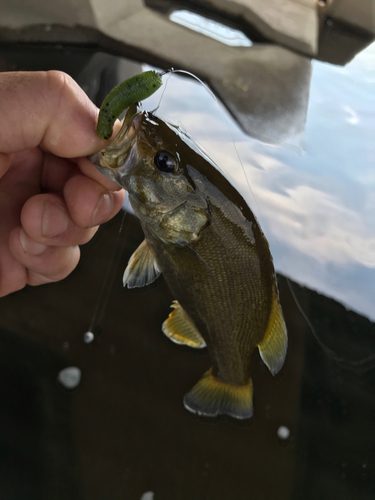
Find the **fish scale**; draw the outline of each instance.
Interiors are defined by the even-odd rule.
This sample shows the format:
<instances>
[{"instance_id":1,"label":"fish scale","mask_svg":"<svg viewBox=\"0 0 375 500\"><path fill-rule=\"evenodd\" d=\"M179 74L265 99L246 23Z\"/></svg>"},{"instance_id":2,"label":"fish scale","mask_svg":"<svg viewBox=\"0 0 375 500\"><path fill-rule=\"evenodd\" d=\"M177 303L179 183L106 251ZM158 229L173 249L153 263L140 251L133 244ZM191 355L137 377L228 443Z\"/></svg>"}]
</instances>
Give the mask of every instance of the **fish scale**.
<instances>
[{"instance_id":1,"label":"fish scale","mask_svg":"<svg viewBox=\"0 0 375 500\"><path fill-rule=\"evenodd\" d=\"M184 405L189 411L211 417L224 414L240 419L252 417L253 412L251 370L251 356L257 346L261 356L273 375L281 369L286 355L287 333L279 301L274 267L268 243L254 215L242 197L223 175L215 164L181 128L157 117L144 112L131 116L127 113L116 149L123 150L122 163L117 166L108 161L111 146L103 150L94 161L99 170L128 190L130 201L141 222L145 235L145 241L133 254L124 274L124 284L130 287L147 285L162 273L175 299L173 311L162 325L163 332L175 342L197 348L207 347L213 365L184 398Z\"/></svg>"},{"instance_id":2,"label":"fish scale","mask_svg":"<svg viewBox=\"0 0 375 500\"><path fill-rule=\"evenodd\" d=\"M260 286L260 272L258 262L253 265L251 255L253 251L240 227L234 225L225 215L220 206L214 206L210 222L201 238L190 246L204 259L206 266L199 262L195 254L188 252L188 256L179 248L177 252L171 247L152 244L153 251L162 272L175 297L193 320L207 343L214 365L213 373L233 384L243 384L247 382L249 375L251 353L263 337L269 316L270 302L264 307L260 307L271 295L271 279L267 284L269 291L264 285ZM210 269L215 269L215 274L210 273ZM219 203L222 195L217 195ZM232 259L232 254L236 255L236 259ZM261 233L258 238L264 238Z\"/></svg>"}]
</instances>

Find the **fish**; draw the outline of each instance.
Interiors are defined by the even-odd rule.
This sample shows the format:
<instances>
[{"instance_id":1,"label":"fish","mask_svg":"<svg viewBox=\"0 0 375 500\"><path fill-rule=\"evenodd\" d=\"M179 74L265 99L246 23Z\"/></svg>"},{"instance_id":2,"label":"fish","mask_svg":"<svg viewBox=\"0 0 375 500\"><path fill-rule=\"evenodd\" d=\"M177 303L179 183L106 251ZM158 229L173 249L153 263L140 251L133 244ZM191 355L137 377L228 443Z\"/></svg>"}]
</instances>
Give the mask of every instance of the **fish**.
<instances>
[{"instance_id":1,"label":"fish","mask_svg":"<svg viewBox=\"0 0 375 500\"><path fill-rule=\"evenodd\" d=\"M162 274L173 295L172 311L162 326L163 333L175 343L199 349L207 347L213 365L184 397L183 402L186 409L198 415L213 418L224 415L239 419L247 419L253 416L253 387L251 377L251 361L254 350L258 348L261 358L273 375L279 372L284 363L287 351L287 331L280 303L275 271L268 243L256 218L247 203L212 159L178 124L131 105L128 109L119 134L108 146L90 159L101 172L127 190L131 205L141 224L145 239L131 257L124 273L124 285L130 288L144 286L152 282Z\"/></svg>"}]
</instances>

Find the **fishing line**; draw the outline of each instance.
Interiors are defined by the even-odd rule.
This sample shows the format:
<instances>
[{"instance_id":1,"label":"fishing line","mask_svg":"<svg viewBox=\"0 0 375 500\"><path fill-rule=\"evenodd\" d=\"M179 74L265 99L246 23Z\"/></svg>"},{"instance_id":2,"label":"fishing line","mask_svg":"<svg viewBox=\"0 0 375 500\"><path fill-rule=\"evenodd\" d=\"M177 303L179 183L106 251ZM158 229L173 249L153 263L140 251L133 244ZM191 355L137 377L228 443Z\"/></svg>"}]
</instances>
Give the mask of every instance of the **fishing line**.
<instances>
[{"instance_id":1,"label":"fishing line","mask_svg":"<svg viewBox=\"0 0 375 500\"><path fill-rule=\"evenodd\" d=\"M230 135L234 149L236 153L237 158L241 166L246 182L248 188L250 192L257 207L258 212L260 221L262 221L262 218L259 204L258 204L255 196L251 187L246 171L242 162L237 148L234 140L232 132L229 126L228 122L224 113L220 106L218 99L210 88L202 80L192 73L188 71L182 70L175 70L172 68L171 72L176 73L183 73L191 76L203 85L204 87L214 99L222 118L223 118Z\"/></svg>"},{"instance_id":2,"label":"fishing line","mask_svg":"<svg viewBox=\"0 0 375 500\"><path fill-rule=\"evenodd\" d=\"M307 315L304 311L297 297L292 285L291 280L287 277L285 264L282 263L283 258L282 256L278 258L281 262L282 273L286 280L290 291L298 309L304 318L313 335L324 352L328 357L337 363L348 368L359 370L363 369L367 365L375 361L375 355L371 355L364 359L359 361L349 361L336 355L334 351L325 345L323 341L321 340ZM236 155L245 177L247 186L252 196L257 208L261 225L262 227L262 215L261 210L250 184L246 171L242 162L237 148L232 133L225 115L219 104L218 99L210 88L199 78L191 72L183 70L174 70L173 68L169 71L172 73L180 73L189 75L201 83L213 98L217 106L229 132Z\"/></svg>"},{"instance_id":3,"label":"fishing line","mask_svg":"<svg viewBox=\"0 0 375 500\"><path fill-rule=\"evenodd\" d=\"M126 238L125 239L126 231L124 229L127 212L123 209L123 214L120 225L119 231L116 238L111 258L109 259L109 263L98 299L95 308L90 325L89 330L85 333L84 338L85 343L89 343L101 334L95 334L94 330L97 330L101 325L104 315L115 276L116 276L116 270L122 253ZM124 238L123 236L122 244L119 245L120 238L123 232Z\"/></svg>"},{"instance_id":4,"label":"fishing line","mask_svg":"<svg viewBox=\"0 0 375 500\"><path fill-rule=\"evenodd\" d=\"M292 283L290 279L286 276L284 276L288 284L289 289L298 308L300 312L306 321L313 335L324 352L329 358L341 366L351 370L360 372L365 371L369 369L369 364L375 364L375 354L369 356L358 361L350 361L344 358L338 356L335 351L325 345L325 343L321 340L307 315L304 311L293 289Z\"/></svg>"},{"instance_id":5,"label":"fishing line","mask_svg":"<svg viewBox=\"0 0 375 500\"><path fill-rule=\"evenodd\" d=\"M124 209L124 212L117 237L115 242L113 251L102 286L95 308L90 325L89 330L84 335L84 339L85 343L89 343L99 336L101 332L99 334L95 334L94 330L98 330L101 325L107 305L110 293L116 273L117 266L120 259L126 238L124 237L121 245L119 245L120 238L123 231L126 217L126 212ZM169 74L158 105L154 111L158 109L167 87L169 79L173 71L173 67L169 69L161 72L159 76L163 76Z\"/></svg>"},{"instance_id":6,"label":"fishing line","mask_svg":"<svg viewBox=\"0 0 375 500\"><path fill-rule=\"evenodd\" d=\"M151 114L154 114L159 108L165 92L167 88L169 80L172 75L172 72L176 71L173 69L175 68L170 68L170 69L162 71L160 74L161 76L168 75L166 81L164 88L163 88L159 102L156 108L152 111L151 110Z\"/></svg>"},{"instance_id":7,"label":"fishing line","mask_svg":"<svg viewBox=\"0 0 375 500\"><path fill-rule=\"evenodd\" d=\"M198 77L192 73L188 71L184 70L171 68L164 73L180 73L188 75L192 77L196 80L207 90L211 97L213 97L221 116L225 123L231 139L238 160L243 172L246 182L248 188L256 205L258 212L258 217L261 222L262 218L260 207L257 201L252 189L245 169L240 157L237 147L236 147L232 132L230 128L227 120L223 111L220 106L218 99L211 89ZM230 174L229 172L225 172L220 166L217 162L214 162L218 169L222 171L226 175ZM161 99L160 99L158 107L155 109L158 109L160 105ZM165 90L164 88L162 95L162 98L164 94Z\"/></svg>"}]
</instances>

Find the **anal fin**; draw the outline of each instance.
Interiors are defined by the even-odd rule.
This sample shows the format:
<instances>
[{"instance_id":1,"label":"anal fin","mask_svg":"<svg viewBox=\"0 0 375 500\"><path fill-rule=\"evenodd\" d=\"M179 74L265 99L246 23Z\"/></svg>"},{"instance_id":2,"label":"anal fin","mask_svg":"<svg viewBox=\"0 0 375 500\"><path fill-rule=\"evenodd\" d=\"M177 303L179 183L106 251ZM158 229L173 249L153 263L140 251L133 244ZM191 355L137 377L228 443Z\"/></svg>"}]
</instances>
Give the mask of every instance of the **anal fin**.
<instances>
[{"instance_id":1,"label":"anal fin","mask_svg":"<svg viewBox=\"0 0 375 500\"><path fill-rule=\"evenodd\" d=\"M263 339L258 345L260 356L272 374L273 375L277 374L282 367L284 363L287 351L288 340L287 337L287 331L278 297L278 293L275 285L274 289L272 306L268 326Z\"/></svg>"},{"instance_id":2,"label":"anal fin","mask_svg":"<svg viewBox=\"0 0 375 500\"><path fill-rule=\"evenodd\" d=\"M129 288L141 287L149 284L156 280L161 273L159 269L154 256L146 240L144 240L132 255L125 270L123 277L123 285Z\"/></svg>"},{"instance_id":3,"label":"anal fin","mask_svg":"<svg viewBox=\"0 0 375 500\"><path fill-rule=\"evenodd\" d=\"M172 312L164 322L162 328L163 333L173 341L178 344L187 345L194 348L202 348L206 347L206 343L191 319L177 301L174 301L171 306L174 310Z\"/></svg>"},{"instance_id":4,"label":"anal fin","mask_svg":"<svg viewBox=\"0 0 375 500\"><path fill-rule=\"evenodd\" d=\"M253 391L251 378L246 385L238 386L226 383L218 379L212 375L212 369L209 369L199 381L184 398L184 405L186 409L201 416L210 417L216 417L220 415L227 415L237 419L244 419L252 417L253 413L253 406L252 397Z\"/></svg>"}]
</instances>

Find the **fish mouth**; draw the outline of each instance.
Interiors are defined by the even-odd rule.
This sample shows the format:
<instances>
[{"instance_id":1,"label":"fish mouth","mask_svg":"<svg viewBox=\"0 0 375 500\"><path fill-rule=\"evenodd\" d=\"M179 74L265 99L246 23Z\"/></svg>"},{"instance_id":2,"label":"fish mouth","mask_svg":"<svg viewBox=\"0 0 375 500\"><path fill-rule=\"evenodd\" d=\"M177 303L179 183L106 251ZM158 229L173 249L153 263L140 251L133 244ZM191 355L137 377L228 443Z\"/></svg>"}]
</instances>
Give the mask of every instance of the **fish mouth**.
<instances>
[{"instance_id":1,"label":"fish mouth","mask_svg":"<svg viewBox=\"0 0 375 500\"><path fill-rule=\"evenodd\" d=\"M132 104L128 109L120 130L112 142L103 149L97 153L88 157L88 158L102 174L124 187L122 180L129 172L132 167L139 162L139 157L136 142L137 136L142 120L142 113L137 113L137 106Z\"/></svg>"}]
</instances>

